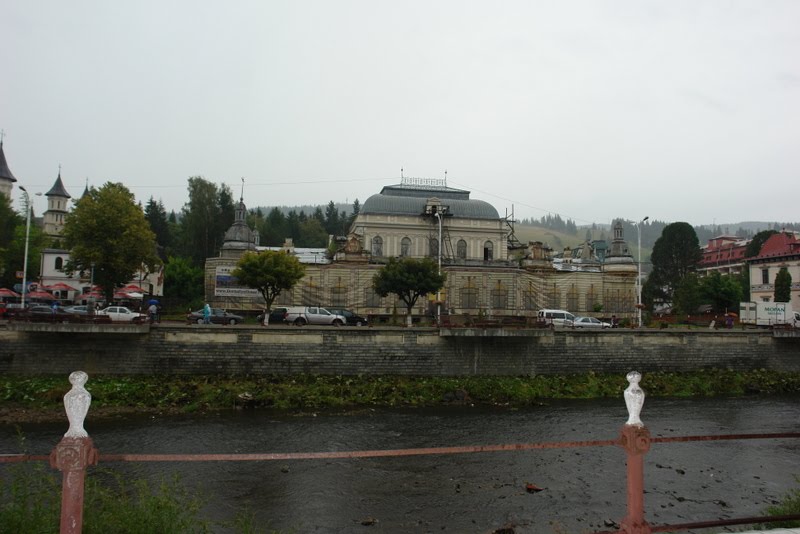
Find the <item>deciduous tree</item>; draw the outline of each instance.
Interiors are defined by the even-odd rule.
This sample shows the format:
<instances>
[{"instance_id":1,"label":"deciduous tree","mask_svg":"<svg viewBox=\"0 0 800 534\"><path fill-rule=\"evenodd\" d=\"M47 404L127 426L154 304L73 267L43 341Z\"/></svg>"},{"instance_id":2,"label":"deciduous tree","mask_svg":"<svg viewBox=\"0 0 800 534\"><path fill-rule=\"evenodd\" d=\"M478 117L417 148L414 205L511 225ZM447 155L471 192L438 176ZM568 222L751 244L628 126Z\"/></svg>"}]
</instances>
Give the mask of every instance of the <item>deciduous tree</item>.
<instances>
[{"instance_id":1,"label":"deciduous tree","mask_svg":"<svg viewBox=\"0 0 800 534\"><path fill-rule=\"evenodd\" d=\"M303 278L305 271L305 266L294 256L281 251L267 251L259 252L247 252L240 259L231 274L243 285L258 290L264 299L267 311L271 311L271 305L283 290L290 290Z\"/></svg>"},{"instance_id":2,"label":"deciduous tree","mask_svg":"<svg viewBox=\"0 0 800 534\"><path fill-rule=\"evenodd\" d=\"M389 262L376 273L373 278L373 287L376 293L383 297L389 294L396 294L405 304L407 308L407 317L410 324L413 307L420 296L436 292L443 287L446 277L444 273L439 274L437 263L430 258L390 258Z\"/></svg>"},{"instance_id":3,"label":"deciduous tree","mask_svg":"<svg viewBox=\"0 0 800 534\"><path fill-rule=\"evenodd\" d=\"M187 258L179 257L170 257L165 265L164 274L164 291L165 297L179 300L188 307L195 308L201 305L204 294L204 274L202 269L193 265Z\"/></svg>"},{"instance_id":4,"label":"deciduous tree","mask_svg":"<svg viewBox=\"0 0 800 534\"><path fill-rule=\"evenodd\" d=\"M131 281L137 271L144 267L152 271L160 262L156 252L155 236L148 223L140 206L136 204L133 194L122 184L108 182L99 189L92 188L80 198L73 211L67 215L63 233L65 243L70 252L70 259L65 267L66 272L89 271L94 267L94 281L102 286L107 301L111 301L115 289Z\"/></svg>"}]
</instances>

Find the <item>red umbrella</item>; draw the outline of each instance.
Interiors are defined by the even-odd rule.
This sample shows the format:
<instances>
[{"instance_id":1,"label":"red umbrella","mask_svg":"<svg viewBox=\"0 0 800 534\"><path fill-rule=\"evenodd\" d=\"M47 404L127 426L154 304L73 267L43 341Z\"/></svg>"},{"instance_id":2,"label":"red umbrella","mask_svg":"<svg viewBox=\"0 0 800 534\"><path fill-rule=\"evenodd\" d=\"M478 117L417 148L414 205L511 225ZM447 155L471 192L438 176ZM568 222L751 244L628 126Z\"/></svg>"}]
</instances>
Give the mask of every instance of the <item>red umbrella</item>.
<instances>
[{"instance_id":1,"label":"red umbrella","mask_svg":"<svg viewBox=\"0 0 800 534\"><path fill-rule=\"evenodd\" d=\"M57 283L49 286L42 286L46 289L53 291L77 291L77 289L62 282Z\"/></svg>"},{"instance_id":2,"label":"red umbrella","mask_svg":"<svg viewBox=\"0 0 800 534\"><path fill-rule=\"evenodd\" d=\"M54 300L53 295L44 291L34 291L27 293L26 297L30 299L43 300Z\"/></svg>"},{"instance_id":3,"label":"red umbrella","mask_svg":"<svg viewBox=\"0 0 800 534\"><path fill-rule=\"evenodd\" d=\"M4 298L11 297L18 298L20 295L13 291L9 289L4 288L0 288L0 297Z\"/></svg>"},{"instance_id":4,"label":"red umbrella","mask_svg":"<svg viewBox=\"0 0 800 534\"><path fill-rule=\"evenodd\" d=\"M134 284L128 284L130 285L126 285L122 290L124 292L128 292L132 291L142 293L144 293L144 290L140 287Z\"/></svg>"}]
</instances>

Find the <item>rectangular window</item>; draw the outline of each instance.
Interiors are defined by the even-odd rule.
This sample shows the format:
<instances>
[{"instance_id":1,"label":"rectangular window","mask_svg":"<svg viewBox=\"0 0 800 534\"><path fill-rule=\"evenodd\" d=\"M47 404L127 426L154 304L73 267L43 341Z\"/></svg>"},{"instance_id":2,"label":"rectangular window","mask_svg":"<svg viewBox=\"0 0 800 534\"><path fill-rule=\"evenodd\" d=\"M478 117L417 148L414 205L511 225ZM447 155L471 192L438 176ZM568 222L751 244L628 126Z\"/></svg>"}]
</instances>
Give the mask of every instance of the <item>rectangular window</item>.
<instances>
[{"instance_id":1,"label":"rectangular window","mask_svg":"<svg viewBox=\"0 0 800 534\"><path fill-rule=\"evenodd\" d=\"M590 312L594 311L595 303L595 294L592 292L588 292L585 297L586 303L586 310Z\"/></svg>"},{"instance_id":2,"label":"rectangular window","mask_svg":"<svg viewBox=\"0 0 800 534\"><path fill-rule=\"evenodd\" d=\"M549 295L549 308L553 309L557 309L561 308L561 295L559 289L553 289Z\"/></svg>"},{"instance_id":3,"label":"rectangular window","mask_svg":"<svg viewBox=\"0 0 800 534\"><path fill-rule=\"evenodd\" d=\"M347 293L347 287L335 287L331 289L331 301L332 307L341 308L347 307L346 297Z\"/></svg>"},{"instance_id":4,"label":"rectangular window","mask_svg":"<svg viewBox=\"0 0 800 534\"><path fill-rule=\"evenodd\" d=\"M523 309L528 310L536 310L539 308L536 306L535 293L532 291L523 291L522 295L523 305Z\"/></svg>"},{"instance_id":5,"label":"rectangular window","mask_svg":"<svg viewBox=\"0 0 800 534\"><path fill-rule=\"evenodd\" d=\"M578 304L578 293L573 290L568 293L567 298L567 310L575 312L579 311Z\"/></svg>"},{"instance_id":6,"label":"rectangular window","mask_svg":"<svg viewBox=\"0 0 800 534\"><path fill-rule=\"evenodd\" d=\"M460 293L461 307L465 309L476 309L479 307L478 302L478 288L461 288Z\"/></svg>"},{"instance_id":7,"label":"rectangular window","mask_svg":"<svg viewBox=\"0 0 800 534\"><path fill-rule=\"evenodd\" d=\"M382 298L371 288L365 288L365 304L367 307L376 308L381 306Z\"/></svg>"},{"instance_id":8,"label":"rectangular window","mask_svg":"<svg viewBox=\"0 0 800 534\"><path fill-rule=\"evenodd\" d=\"M280 305L284 305L286 306L291 305L292 301L292 292L289 290L282 290L280 294L276 298L275 303Z\"/></svg>"},{"instance_id":9,"label":"rectangular window","mask_svg":"<svg viewBox=\"0 0 800 534\"><path fill-rule=\"evenodd\" d=\"M769 280L769 270L770 269L766 268L761 270L762 278L762 284L766 285L770 283Z\"/></svg>"},{"instance_id":10,"label":"rectangular window","mask_svg":"<svg viewBox=\"0 0 800 534\"><path fill-rule=\"evenodd\" d=\"M320 297L319 288L315 286L304 286L302 290L302 305L307 306L318 305L320 301Z\"/></svg>"},{"instance_id":11,"label":"rectangular window","mask_svg":"<svg viewBox=\"0 0 800 534\"><path fill-rule=\"evenodd\" d=\"M508 291L504 289L496 289L491 291L491 305L492 309L497 310L504 310L508 308Z\"/></svg>"}]
</instances>

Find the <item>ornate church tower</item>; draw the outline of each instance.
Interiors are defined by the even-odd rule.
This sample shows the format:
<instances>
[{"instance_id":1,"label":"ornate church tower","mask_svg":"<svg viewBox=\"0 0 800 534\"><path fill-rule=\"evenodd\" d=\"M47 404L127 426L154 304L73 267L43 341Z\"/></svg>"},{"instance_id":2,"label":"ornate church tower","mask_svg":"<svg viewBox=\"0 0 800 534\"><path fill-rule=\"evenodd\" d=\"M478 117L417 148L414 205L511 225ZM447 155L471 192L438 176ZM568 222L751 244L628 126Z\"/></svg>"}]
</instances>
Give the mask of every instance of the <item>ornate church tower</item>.
<instances>
[{"instance_id":1,"label":"ornate church tower","mask_svg":"<svg viewBox=\"0 0 800 534\"><path fill-rule=\"evenodd\" d=\"M252 251L256 250L257 235L247 226L246 219L246 207L241 196L240 201L235 209L235 219L233 224L226 232L224 238L220 257L238 258L246 251Z\"/></svg>"},{"instance_id":2,"label":"ornate church tower","mask_svg":"<svg viewBox=\"0 0 800 534\"><path fill-rule=\"evenodd\" d=\"M59 237L63 229L64 221L68 211L70 195L66 191L61 178L61 172L59 167L59 174L53 186L45 195L48 200L48 208L43 215L44 231L46 235L55 238Z\"/></svg>"},{"instance_id":3,"label":"ornate church tower","mask_svg":"<svg viewBox=\"0 0 800 534\"><path fill-rule=\"evenodd\" d=\"M2 135L0 135L0 194L4 194L7 198L11 199L11 196L13 185L17 180L8 167L4 153Z\"/></svg>"}]
</instances>

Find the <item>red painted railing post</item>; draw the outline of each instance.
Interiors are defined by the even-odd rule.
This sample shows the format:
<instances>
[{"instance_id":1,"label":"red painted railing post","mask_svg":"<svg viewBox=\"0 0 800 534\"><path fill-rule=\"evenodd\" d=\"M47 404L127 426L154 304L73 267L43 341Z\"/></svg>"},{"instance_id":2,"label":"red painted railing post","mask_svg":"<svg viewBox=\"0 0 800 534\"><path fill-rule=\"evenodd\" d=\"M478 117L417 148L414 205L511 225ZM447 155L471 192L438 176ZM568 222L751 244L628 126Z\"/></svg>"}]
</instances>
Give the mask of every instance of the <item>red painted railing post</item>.
<instances>
[{"instance_id":1,"label":"red painted railing post","mask_svg":"<svg viewBox=\"0 0 800 534\"><path fill-rule=\"evenodd\" d=\"M99 454L83 426L91 401L91 394L83 387L89 376L80 370L70 374L69 378L72 388L64 397L64 403L70 425L69 429L50 455L50 465L63 472L60 534L81 534L83 520L84 486L86 468L90 465L97 465Z\"/></svg>"},{"instance_id":2,"label":"red painted railing post","mask_svg":"<svg viewBox=\"0 0 800 534\"><path fill-rule=\"evenodd\" d=\"M628 420L621 430L620 445L626 450L627 464L627 514L620 525L620 532L626 534L651 534L651 528L644 518L644 478L643 465L644 455L650 450L651 438L649 431L641 421L639 416L644 403L645 393L638 385L641 378L640 373L633 371L626 376L630 386L624 391L624 396L629 415Z\"/></svg>"},{"instance_id":3,"label":"red painted railing post","mask_svg":"<svg viewBox=\"0 0 800 534\"><path fill-rule=\"evenodd\" d=\"M64 437L52 452L50 456L50 465L63 472L60 530L60 534L80 534L82 530L84 497L84 483L87 466L97 464L98 452L90 437Z\"/></svg>"}]
</instances>

